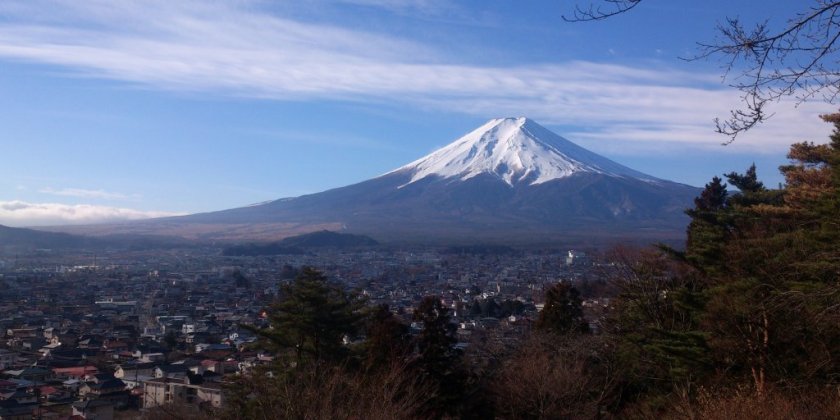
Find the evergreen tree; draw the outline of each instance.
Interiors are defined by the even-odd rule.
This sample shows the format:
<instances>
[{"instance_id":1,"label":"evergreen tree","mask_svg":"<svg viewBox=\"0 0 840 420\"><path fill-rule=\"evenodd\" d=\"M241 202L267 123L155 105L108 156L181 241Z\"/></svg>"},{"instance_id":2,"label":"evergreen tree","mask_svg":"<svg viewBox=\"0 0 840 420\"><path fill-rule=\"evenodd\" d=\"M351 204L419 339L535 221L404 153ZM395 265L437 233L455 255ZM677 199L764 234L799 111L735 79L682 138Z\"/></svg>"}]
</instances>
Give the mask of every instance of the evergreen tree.
<instances>
[{"instance_id":1,"label":"evergreen tree","mask_svg":"<svg viewBox=\"0 0 840 420\"><path fill-rule=\"evenodd\" d=\"M840 154L840 135L836 129L830 145L794 144L788 154L792 164L780 167L788 183L783 189L768 189L759 181L753 165L743 174L729 173L726 179L741 191L726 198L721 205L709 210L700 205L689 213L692 219L686 253L687 261L704 275L705 284L702 328L708 332L710 348L717 365L733 376L740 374L750 379L759 394L763 394L770 383L782 381L789 383L823 381L834 382L832 372L837 372L840 349L839 312L833 322L828 322L839 295L840 253L836 234L840 213L838 203L840 180L832 163ZM838 124L840 117L828 116L826 120ZM713 231L714 222L723 229Z\"/></svg>"},{"instance_id":2,"label":"evergreen tree","mask_svg":"<svg viewBox=\"0 0 840 420\"><path fill-rule=\"evenodd\" d=\"M270 328L254 330L264 339L265 343L279 351L292 350L298 365L307 361L337 360L347 355L347 351L341 340L347 335L352 335L357 332L362 315L361 310L363 303L356 295L347 293L341 287L329 283L322 273L310 267L304 267L293 282L282 286L283 297L271 307L269 315Z\"/></svg>"},{"instance_id":3,"label":"evergreen tree","mask_svg":"<svg viewBox=\"0 0 840 420\"><path fill-rule=\"evenodd\" d=\"M606 333L616 336L616 366L620 369L626 398L631 399L641 395L664 395L684 386L710 371L711 361L707 356L708 348L706 337L698 322L703 307L702 290L695 276L685 271L685 263L660 252L622 250L612 258L618 263L613 281L620 293L606 323Z\"/></svg>"},{"instance_id":4,"label":"evergreen tree","mask_svg":"<svg viewBox=\"0 0 840 420\"><path fill-rule=\"evenodd\" d=\"M544 308L540 313L537 321L534 327L540 330L557 334L576 333L584 333L589 331L588 324L583 316L582 303L579 292L567 282L559 282L553 286L546 292Z\"/></svg>"},{"instance_id":5,"label":"evergreen tree","mask_svg":"<svg viewBox=\"0 0 840 420\"><path fill-rule=\"evenodd\" d=\"M720 270L723 259L723 246L729 232L726 215L728 192L720 177L714 177L705 187L701 194L694 200L695 208L685 211L692 219L687 230L687 240L685 257L690 263L703 272L714 272Z\"/></svg>"},{"instance_id":6,"label":"evergreen tree","mask_svg":"<svg viewBox=\"0 0 840 420\"><path fill-rule=\"evenodd\" d=\"M409 354L411 347L409 327L399 320L391 311L388 305L382 304L374 308L367 322L367 338L365 346L367 363L368 367L374 369L385 367L392 363L400 360Z\"/></svg>"},{"instance_id":7,"label":"evergreen tree","mask_svg":"<svg viewBox=\"0 0 840 420\"><path fill-rule=\"evenodd\" d=\"M456 326L450 320L448 309L441 302L439 297L433 296L426 296L419 304L414 313L414 319L422 323L423 327L416 339L416 345L418 356L415 363L415 367L419 373L420 381L430 386L434 391L428 400L427 409L428 415L439 416L446 413L453 414L458 410L458 404L464 395L466 382L466 372L462 362L461 354L454 346L457 341L455 337Z\"/></svg>"},{"instance_id":8,"label":"evergreen tree","mask_svg":"<svg viewBox=\"0 0 840 420\"><path fill-rule=\"evenodd\" d=\"M758 181L755 164L752 164L743 175L733 172L725 175L729 182L731 184L744 193L749 193L760 192L766 190L762 182Z\"/></svg>"}]
</instances>

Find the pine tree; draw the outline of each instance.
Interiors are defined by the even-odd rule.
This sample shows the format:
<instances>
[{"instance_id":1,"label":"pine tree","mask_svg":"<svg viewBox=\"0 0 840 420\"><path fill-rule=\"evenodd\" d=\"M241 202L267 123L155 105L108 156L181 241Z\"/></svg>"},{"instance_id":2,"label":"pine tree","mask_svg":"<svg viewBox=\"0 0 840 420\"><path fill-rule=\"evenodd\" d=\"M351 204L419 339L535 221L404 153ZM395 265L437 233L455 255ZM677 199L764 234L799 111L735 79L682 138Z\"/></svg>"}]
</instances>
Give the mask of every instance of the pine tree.
<instances>
[{"instance_id":1,"label":"pine tree","mask_svg":"<svg viewBox=\"0 0 840 420\"><path fill-rule=\"evenodd\" d=\"M714 272L720 269L723 258L723 246L729 232L726 215L728 192L720 177L714 177L695 200L695 208L685 211L692 219L687 230L687 240L685 257L692 265L705 272Z\"/></svg>"},{"instance_id":2,"label":"pine tree","mask_svg":"<svg viewBox=\"0 0 840 420\"><path fill-rule=\"evenodd\" d=\"M584 333L589 332L588 324L583 316L582 303L579 293L576 288L565 282L559 282L550 288L546 293L544 306L535 325L536 329L557 334L578 333Z\"/></svg>"},{"instance_id":3,"label":"pine tree","mask_svg":"<svg viewBox=\"0 0 840 420\"><path fill-rule=\"evenodd\" d=\"M283 298L272 306L269 315L270 329L255 330L269 346L281 351L291 350L294 354L295 360L299 365L307 361L337 360L347 355L347 351L342 342L344 337L357 332L362 316L363 303L356 295L347 293L341 287L329 283L326 277L320 272L310 267L304 267L293 283L282 286Z\"/></svg>"},{"instance_id":4,"label":"pine tree","mask_svg":"<svg viewBox=\"0 0 840 420\"><path fill-rule=\"evenodd\" d=\"M411 348L409 328L394 315L385 303L374 308L367 322L366 332L367 338L365 345L367 367L373 369L383 368L407 356Z\"/></svg>"},{"instance_id":5,"label":"pine tree","mask_svg":"<svg viewBox=\"0 0 840 420\"><path fill-rule=\"evenodd\" d=\"M419 373L420 381L430 386L434 391L427 404L428 415L439 416L446 413L454 415L465 392L466 372L462 362L461 354L454 346L457 341L455 337L456 326L451 323L448 310L441 302L440 298L435 296L425 296L414 311L414 319L422 323L423 327L416 339L416 345L418 356L415 363L415 367Z\"/></svg>"},{"instance_id":6,"label":"pine tree","mask_svg":"<svg viewBox=\"0 0 840 420\"><path fill-rule=\"evenodd\" d=\"M624 250L613 257L619 263L613 280L620 292L606 325L606 332L617 337L616 348L617 365L623 373L626 390L631 395L635 393L666 394L710 372L711 362L708 356L707 336L697 323L703 309L702 282L697 281L696 274L687 272L685 264L682 260L675 260L669 255L654 251L635 252Z\"/></svg>"},{"instance_id":7,"label":"pine tree","mask_svg":"<svg viewBox=\"0 0 840 420\"><path fill-rule=\"evenodd\" d=\"M837 331L822 315L835 304L829 302L834 294L839 267L837 241L828 233L840 215L831 204L837 196L830 180L834 175L830 160L835 152L831 146L800 143L792 146L789 155L793 163L780 168L787 181L785 189L767 189L757 178L754 165L743 174L734 173L726 174L728 181L740 191L725 198L724 204L706 218L703 211L688 212L693 217L686 254L689 262L705 275L705 281L709 286L704 292L706 302L701 322L710 335L709 343L721 368L735 375L740 373L750 378L757 392L763 394L769 383L784 379L789 382L803 380L810 381L837 366L833 361L840 350ZM723 235L708 235L709 220L723 221Z\"/></svg>"}]
</instances>

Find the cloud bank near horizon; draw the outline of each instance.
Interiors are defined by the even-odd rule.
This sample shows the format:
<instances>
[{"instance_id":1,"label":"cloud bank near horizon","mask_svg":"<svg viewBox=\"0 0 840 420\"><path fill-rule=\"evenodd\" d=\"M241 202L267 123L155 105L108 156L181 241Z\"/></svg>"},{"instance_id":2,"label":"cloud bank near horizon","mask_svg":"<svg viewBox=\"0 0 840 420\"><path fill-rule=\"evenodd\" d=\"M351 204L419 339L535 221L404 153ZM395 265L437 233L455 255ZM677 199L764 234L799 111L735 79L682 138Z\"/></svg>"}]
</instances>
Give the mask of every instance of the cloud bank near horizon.
<instances>
[{"instance_id":1,"label":"cloud bank near horizon","mask_svg":"<svg viewBox=\"0 0 840 420\"><path fill-rule=\"evenodd\" d=\"M15 200L13 201L0 201L0 224L15 227L104 223L146 219L151 218L184 215L182 213L155 211L146 211L124 208L85 204L33 203Z\"/></svg>"},{"instance_id":2,"label":"cloud bank near horizon","mask_svg":"<svg viewBox=\"0 0 840 420\"><path fill-rule=\"evenodd\" d=\"M101 189L67 188L58 188L47 187L38 190L39 193L60 196L88 199L117 200L123 201L128 200L133 200L135 201L142 197L138 194L133 194L131 195L115 192L106 191Z\"/></svg>"},{"instance_id":3,"label":"cloud bank near horizon","mask_svg":"<svg viewBox=\"0 0 840 420\"><path fill-rule=\"evenodd\" d=\"M725 139L713 133L712 119L739 105L738 93L720 84L719 75L690 73L670 69L659 61L644 67L582 61L535 63L505 66L475 64L444 55L432 47L409 40L322 23L307 22L264 10L264 3L254 0L209 2L152 0L144 2L94 0L83 2L60 0L39 2L12 0L0 4L0 15L8 21L0 24L0 58L47 64L65 68L69 74L120 81L155 89L285 101L331 100L372 103L402 103L414 107L486 117L526 115L544 124L579 128L563 134L601 150L656 150L664 145L683 148L715 148ZM770 153L783 152L793 140L824 140L831 127L817 122L817 115L834 111L833 107L816 101L798 105L786 100L771 109L777 114L768 123L739 138L733 150Z\"/></svg>"}]
</instances>

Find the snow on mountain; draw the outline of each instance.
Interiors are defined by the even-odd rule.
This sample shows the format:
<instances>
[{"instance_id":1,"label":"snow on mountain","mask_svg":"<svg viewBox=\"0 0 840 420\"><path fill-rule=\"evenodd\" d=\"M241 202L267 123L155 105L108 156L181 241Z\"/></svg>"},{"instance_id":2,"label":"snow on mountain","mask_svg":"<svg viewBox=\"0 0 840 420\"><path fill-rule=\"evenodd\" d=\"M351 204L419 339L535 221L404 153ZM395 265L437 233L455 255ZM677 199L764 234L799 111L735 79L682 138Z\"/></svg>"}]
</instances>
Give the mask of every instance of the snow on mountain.
<instances>
[{"instance_id":1,"label":"snow on mountain","mask_svg":"<svg viewBox=\"0 0 840 420\"><path fill-rule=\"evenodd\" d=\"M628 168L574 144L525 117L493 119L447 146L386 174L411 173L411 178L407 185L430 176L466 180L482 174L494 175L509 185L536 185L582 172L597 173L617 177L628 177L655 183L661 180Z\"/></svg>"},{"instance_id":2,"label":"snow on mountain","mask_svg":"<svg viewBox=\"0 0 840 420\"><path fill-rule=\"evenodd\" d=\"M249 206L207 213L106 226L89 227L87 232L133 234L175 235L202 240L276 240L287 236L328 229L367 235L382 240L437 243L505 243L554 243L558 240L587 246L619 240L660 242L682 240L688 219L684 212L700 192L698 188L659 179L635 171L580 147L526 118L504 118L492 120L440 150L382 176L326 191Z\"/></svg>"}]
</instances>

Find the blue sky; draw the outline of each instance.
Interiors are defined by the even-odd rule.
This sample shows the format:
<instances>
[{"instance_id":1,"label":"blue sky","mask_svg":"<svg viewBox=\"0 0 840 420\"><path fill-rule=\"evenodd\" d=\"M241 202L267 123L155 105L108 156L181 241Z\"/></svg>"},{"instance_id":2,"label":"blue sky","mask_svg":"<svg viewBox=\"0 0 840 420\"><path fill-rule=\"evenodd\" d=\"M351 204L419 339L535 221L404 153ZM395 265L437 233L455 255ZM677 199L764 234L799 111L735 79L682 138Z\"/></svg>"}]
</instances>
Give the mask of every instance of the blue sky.
<instances>
[{"instance_id":1,"label":"blue sky","mask_svg":"<svg viewBox=\"0 0 840 420\"><path fill-rule=\"evenodd\" d=\"M2 0L0 10L0 224L16 226L96 222L218 210L343 186L377 176L429 153L494 117L526 115L574 142L638 170L666 179L701 186L715 175L757 164L760 175L770 186L782 181L777 172L789 143L805 140L824 142L830 128L816 117L837 108L826 103L786 100L772 106L773 119L724 148L711 122L738 104L739 94L721 80L721 62L680 60L697 52L696 41L714 41L716 23L729 16L780 24L803 5L788 1L762 1L758 12L754 2L648 0L629 13L604 22L567 24L560 17L573 11L573 1L316 0L288 2L263 0L195 1L147 0Z\"/></svg>"}]
</instances>

